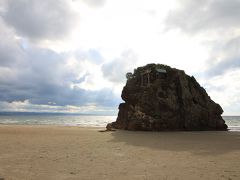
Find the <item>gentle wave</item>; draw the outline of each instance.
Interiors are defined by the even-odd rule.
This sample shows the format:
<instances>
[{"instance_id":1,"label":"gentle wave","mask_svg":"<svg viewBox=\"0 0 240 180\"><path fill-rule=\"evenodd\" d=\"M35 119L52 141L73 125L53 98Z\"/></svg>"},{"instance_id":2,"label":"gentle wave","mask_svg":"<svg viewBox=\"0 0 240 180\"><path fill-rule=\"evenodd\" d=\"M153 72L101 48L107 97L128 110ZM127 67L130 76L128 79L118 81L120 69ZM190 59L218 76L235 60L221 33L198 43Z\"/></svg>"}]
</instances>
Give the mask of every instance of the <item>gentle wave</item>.
<instances>
[{"instance_id":1,"label":"gentle wave","mask_svg":"<svg viewBox=\"0 0 240 180\"><path fill-rule=\"evenodd\" d=\"M0 124L7 124L26 125L57 125L70 126L99 127L105 127L107 124L116 120L116 116L94 116L74 115L75 116L67 115L62 115L64 116L58 115L35 115L27 116L29 115L25 116L0 116Z\"/></svg>"},{"instance_id":2,"label":"gentle wave","mask_svg":"<svg viewBox=\"0 0 240 180\"><path fill-rule=\"evenodd\" d=\"M240 116L223 116L223 118L225 121L225 122L228 126L228 130L231 131L240 131Z\"/></svg>"},{"instance_id":3,"label":"gentle wave","mask_svg":"<svg viewBox=\"0 0 240 180\"><path fill-rule=\"evenodd\" d=\"M231 131L240 131L240 126L228 126L228 130Z\"/></svg>"},{"instance_id":4,"label":"gentle wave","mask_svg":"<svg viewBox=\"0 0 240 180\"><path fill-rule=\"evenodd\" d=\"M115 121L117 117L115 116L105 116L83 115L3 115L1 116L0 117L0 124L7 124L28 125L51 125L74 126L93 127L104 127L109 123ZM240 116L223 116L223 118L228 126L229 131L240 131Z\"/></svg>"}]
</instances>

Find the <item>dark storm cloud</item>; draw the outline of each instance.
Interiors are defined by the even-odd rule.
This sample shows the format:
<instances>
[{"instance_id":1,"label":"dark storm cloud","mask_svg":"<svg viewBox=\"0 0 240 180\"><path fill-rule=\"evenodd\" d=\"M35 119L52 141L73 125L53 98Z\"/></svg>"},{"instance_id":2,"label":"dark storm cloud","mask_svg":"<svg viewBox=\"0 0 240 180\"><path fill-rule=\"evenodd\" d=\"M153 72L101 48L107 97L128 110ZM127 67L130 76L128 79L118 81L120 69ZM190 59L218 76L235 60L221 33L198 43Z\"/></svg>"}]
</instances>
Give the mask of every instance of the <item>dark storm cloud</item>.
<instances>
[{"instance_id":1,"label":"dark storm cloud","mask_svg":"<svg viewBox=\"0 0 240 180\"><path fill-rule=\"evenodd\" d=\"M76 14L72 12L69 4L72 1L62 0L17 0L19 1L13 0L5 0L4 6L0 9L1 11L1 15L4 20L9 26L13 27L17 34L21 36L27 37L31 39L53 39L60 38L69 33L73 28L75 21Z\"/></svg>"},{"instance_id":2,"label":"dark storm cloud","mask_svg":"<svg viewBox=\"0 0 240 180\"><path fill-rule=\"evenodd\" d=\"M240 0L203 0L199 1L185 0L179 0L180 8L170 11L166 19L167 29L172 28L179 28L185 32L190 33L196 33L204 31L220 29L226 29L240 27L239 21L240 15Z\"/></svg>"}]
</instances>

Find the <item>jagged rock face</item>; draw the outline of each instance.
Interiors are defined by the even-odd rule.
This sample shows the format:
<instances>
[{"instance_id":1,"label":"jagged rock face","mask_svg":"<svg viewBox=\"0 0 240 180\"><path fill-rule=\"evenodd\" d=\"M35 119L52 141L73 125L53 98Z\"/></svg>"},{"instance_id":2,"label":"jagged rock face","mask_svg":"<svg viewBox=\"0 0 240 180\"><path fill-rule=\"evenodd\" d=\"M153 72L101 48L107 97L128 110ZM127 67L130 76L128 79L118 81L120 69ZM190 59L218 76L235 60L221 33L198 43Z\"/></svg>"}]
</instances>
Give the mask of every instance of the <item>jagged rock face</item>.
<instances>
[{"instance_id":1,"label":"jagged rock face","mask_svg":"<svg viewBox=\"0 0 240 180\"><path fill-rule=\"evenodd\" d=\"M133 74L128 74L128 79L126 85L123 89L122 94L122 99L126 102L120 104L118 116L116 122L107 125L118 129L133 130L161 131L168 130L227 130L227 126L221 116L223 111L219 104L216 104L207 94L204 88L201 87L194 77L187 76L184 71L175 69L168 66L157 64L148 64L147 66L136 68Z\"/></svg>"}]
</instances>

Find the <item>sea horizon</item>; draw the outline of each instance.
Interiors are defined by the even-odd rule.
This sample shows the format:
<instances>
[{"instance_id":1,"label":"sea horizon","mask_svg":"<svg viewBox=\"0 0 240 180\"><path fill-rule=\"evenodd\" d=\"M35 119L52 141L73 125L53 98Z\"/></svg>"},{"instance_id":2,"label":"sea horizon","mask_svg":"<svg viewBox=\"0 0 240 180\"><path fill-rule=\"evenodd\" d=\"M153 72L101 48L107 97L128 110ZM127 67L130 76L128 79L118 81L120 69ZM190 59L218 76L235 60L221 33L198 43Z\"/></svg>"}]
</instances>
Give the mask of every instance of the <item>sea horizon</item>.
<instances>
[{"instance_id":1,"label":"sea horizon","mask_svg":"<svg viewBox=\"0 0 240 180\"><path fill-rule=\"evenodd\" d=\"M2 111L1 113L0 111L0 116L9 115L67 115L65 116L71 115L69 116L73 115L77 115L92 116L115 116L118 114L112 113L113 114L109 113L110 114L104 113L80 113L64 112L44 112L28 111Z\"/></svg>"},{"instance_id":2,"label":"sea horizon","mask_svg":"<svg viewBox=\"0 0 240 180\"><path fill-rule=\"evenodd\" d=\"M116 120L117 116L116 114L108 114L98 113L100 114L94 113L96 114L90 113L73 113L51 112L0 112L0 124L5 125L48 125L69 126L92 127L105 127L107 124L112 122ZM240 116L224 116L226 115L222 116L228 126L229 131L240 131Z\"/></svg>"}]
</instances>

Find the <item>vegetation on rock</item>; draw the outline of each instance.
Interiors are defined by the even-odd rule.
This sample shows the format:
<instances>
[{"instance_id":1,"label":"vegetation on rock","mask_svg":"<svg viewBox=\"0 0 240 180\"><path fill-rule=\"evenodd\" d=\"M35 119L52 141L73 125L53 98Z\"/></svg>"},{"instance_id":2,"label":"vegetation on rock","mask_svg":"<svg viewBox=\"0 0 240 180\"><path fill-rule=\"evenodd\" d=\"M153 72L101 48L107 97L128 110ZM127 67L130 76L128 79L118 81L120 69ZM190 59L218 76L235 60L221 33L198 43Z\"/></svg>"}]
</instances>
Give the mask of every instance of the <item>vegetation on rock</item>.
<instances>
[{"instance_id":1,"label":"vegetation on rock","mask_svg":"<svg viewBox=\"0 0 240 180\"><path fill-rule=\"evenodd\" d=\"M133 73L126 73L127 81L126 85L123 89L121 97L126 102L120 104L118 116L116 122L107 125L118 129L133 130L161 131L168 130L227 130L227 126L221 116L223 111L220 105L215 103L207 94L204 88L200 86L194 77L187 76L184 71L176 69L166 65L158 64L148 64L148 65L135 69Z\"/></svg>"}]
</instances>

